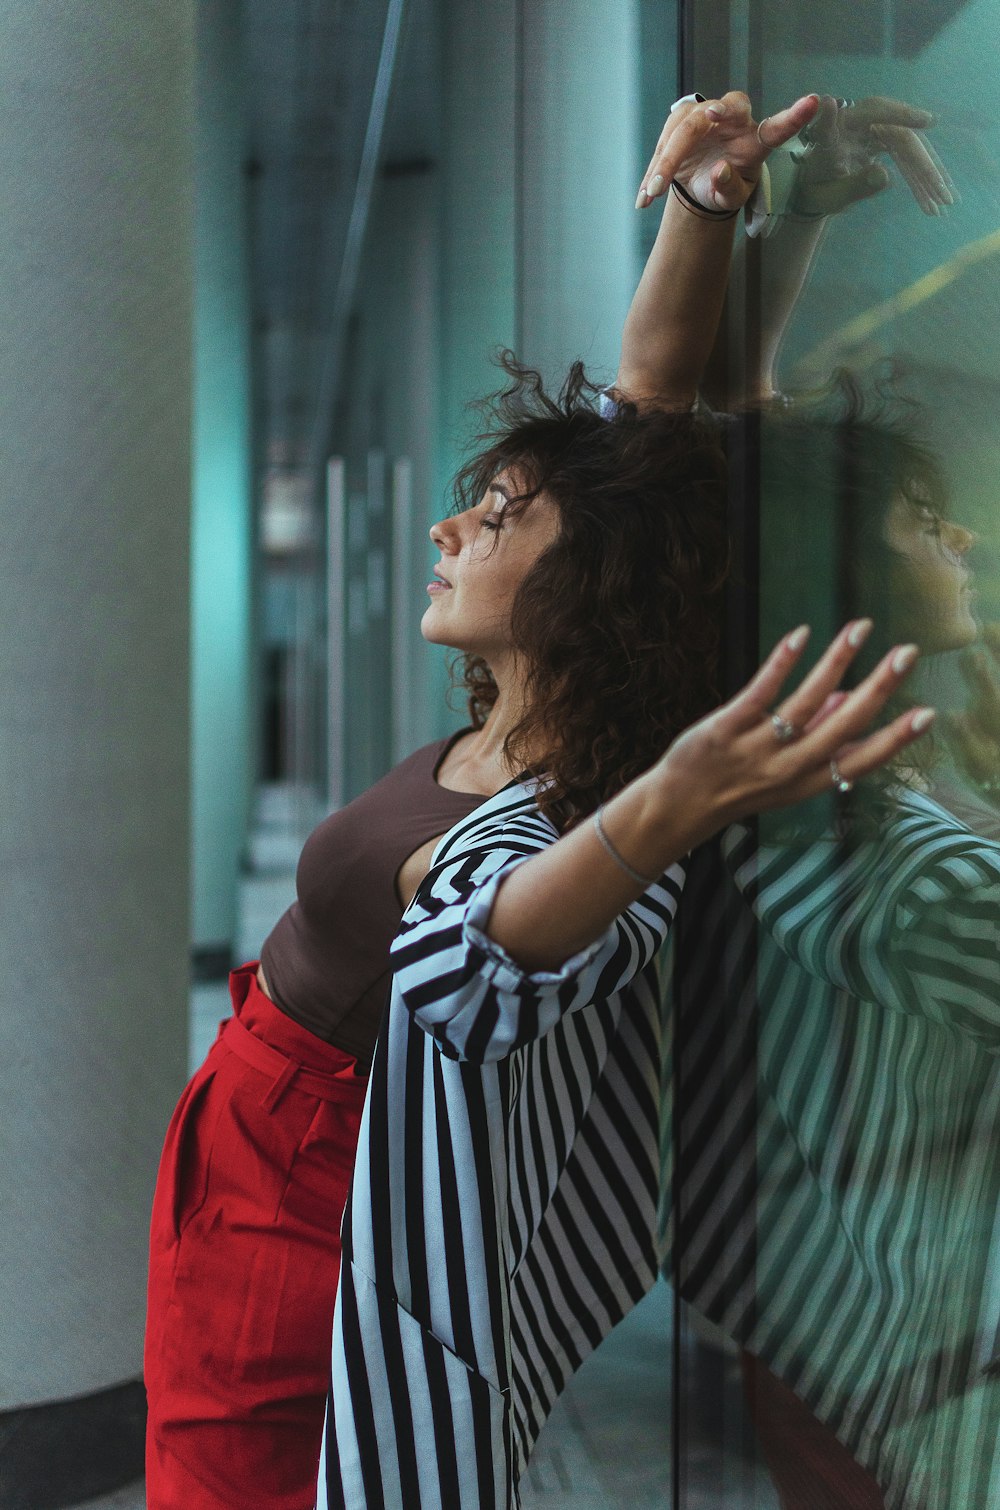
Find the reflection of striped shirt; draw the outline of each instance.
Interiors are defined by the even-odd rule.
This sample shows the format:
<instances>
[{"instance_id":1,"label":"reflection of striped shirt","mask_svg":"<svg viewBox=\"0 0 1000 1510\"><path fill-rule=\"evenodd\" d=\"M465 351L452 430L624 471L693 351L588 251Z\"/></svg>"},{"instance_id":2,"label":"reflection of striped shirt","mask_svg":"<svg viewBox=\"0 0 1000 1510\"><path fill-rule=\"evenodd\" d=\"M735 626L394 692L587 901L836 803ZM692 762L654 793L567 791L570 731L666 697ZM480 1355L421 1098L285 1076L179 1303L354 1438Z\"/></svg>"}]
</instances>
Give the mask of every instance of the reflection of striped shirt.
<instances>
[{"instance_id":1,"label":"reflection of striped shirt","mask_svg":"<svg viewBox=\"0 0 1000 1510\"><path fill-rule=\"evenodd\" d=\"M675 909L683 874L675 867L620 917L601 939L553 973L524 973L483 931L497 885L508 870L558 837L524 785L512 784L446 835L393 945L394 982L389 1012L376 1052L343 1234L344 1261L334 1328L333 1381L318 1505L360 1510L497 1510L517 1504L516 1483L551 1406L573 1371L652 1284L657 1270L659 1004L654 959Z\"/></svg>"},{"instance_id":2,"label":"reflection of striped shirt","mask_svg":"<svg viewBox=\"0 0 1000 1510\"><path fill-rule=\"evenodd\" d=\"M1000 846L980 838L931 801L909 793L879 840L841 847L829 841L756 847L744 830L729 833L722 847L693 858L678 927L673 1086L673 1277L684 1296L784 1379L878 1479L893 1510L995 1510L1000 1504L1000 1378L982 1367L996 1345L989 1259L1000 1186Z\"/></svg>"}]
</instances>

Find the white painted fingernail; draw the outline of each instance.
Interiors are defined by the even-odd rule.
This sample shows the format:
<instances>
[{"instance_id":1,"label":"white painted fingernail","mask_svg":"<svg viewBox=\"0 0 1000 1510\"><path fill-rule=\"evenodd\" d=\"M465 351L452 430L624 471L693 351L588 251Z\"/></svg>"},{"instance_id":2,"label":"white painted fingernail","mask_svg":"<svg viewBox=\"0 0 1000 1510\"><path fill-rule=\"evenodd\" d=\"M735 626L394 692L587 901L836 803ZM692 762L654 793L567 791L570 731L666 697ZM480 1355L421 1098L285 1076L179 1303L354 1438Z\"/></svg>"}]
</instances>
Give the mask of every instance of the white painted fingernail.
<instances>
[{"instance_id":1,"label":"white painted fingernail","mask_svg":"<svg viewBox=\"0 0 1000 1510\"><path fill-rule=\"evenodd\" d=\"M917 660L919 653L918 647L914 644L910 644L899 649L893 658L890 669L897 675L901 675L910 669Z\"/></svg>"},{"instance_id":2,"label":"white painted fingernail","mask_svg":"<svg viewBox=\"0 0 1000 1510\"><path fill-rule=\"evenodd\" d=\"M649 197L645 189L641 188L636 198L635 207L638 210L644 208L648 201Z\"/></svg>"},{"instance_id":3,"label":"white painted fingernail","mask_svg":"<svg viewBox=\"0 0 1000 1510\"><path fill-rule=\"evenodd\" d=\"M656 174L649 182L646 187L646 194L650 199L654 198L662 191L664 184L664 179L662 175Z\"/></svg>"},{"instance_id":4,"label":"white painted fingernail","mask_svg":"<svg viewBox=\"0 0 1000 1510\"><path fill-rule=\"evenodd\" d=\"M810 633L810 627L806 625L802 625L794 631L788 636L786 641L787 647L791 652L795 653L802 649L808 640Z\"/></svg>"},{"instance_id":5,"label":"white painted fingernail","mask_svg":"<svg viewBox=\"0 0 1000 1510\"><path fill-rule=\"evenodd\" d=\"M913 717L911 721L911 727L913 731L919 733L924 731L935 721L936 715L936 710L932 708L922 708Z\"/></svg>"},{"instance_id":6,"label":"white painted fingernail","mask_svg":"<svg viewBox=\"0 0 1000 1510\"><path fill-rule=\"evenodd\" d=\"M847 636L848 643L851 647L856 649L863 645L869 636L873 627L873 621L867 618L858 621L853 625Z\"/></svg>"}]
</instances>

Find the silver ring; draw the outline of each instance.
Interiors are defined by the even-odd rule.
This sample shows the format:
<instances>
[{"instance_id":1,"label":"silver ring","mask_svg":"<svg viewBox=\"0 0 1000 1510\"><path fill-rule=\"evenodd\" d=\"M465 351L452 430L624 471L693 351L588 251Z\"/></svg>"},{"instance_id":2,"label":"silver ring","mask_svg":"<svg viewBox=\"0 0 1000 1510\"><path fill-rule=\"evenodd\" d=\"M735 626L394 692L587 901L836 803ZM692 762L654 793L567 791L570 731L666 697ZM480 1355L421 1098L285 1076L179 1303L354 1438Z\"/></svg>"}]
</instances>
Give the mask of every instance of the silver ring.
<instances>
[{"instance_id":1,"label":"silver ring","mask_svg":"<svg viewBox=\"0 0 1000 1510\"><path fill-rule=\"evenodd\" d=\"M853 789L854 783L852 780L843 776L835 759L830 759L830 766L831 778L834 786L838 793L843 794L847 794Z\"/></svg>"},{"instance_id":2,"label":"silver ring","mask_svg":"<svg viewBox=\"0 0 1000 1510\"><path fill-rule=\"evenodd\" d=\"M761 131L763 126L771 117L766 117L761 121L759 122L756 131L757 139L762 148L766 150L770 150L764 142L761 136Z\"/></svg>"},{"instance_id":3,"label":"silver ring","mask_svg":"<svg viewBox=\"0 0 1000 1510\"><path fill-rule=\"evenodd\" d=\"M798 731L796 727L775 710L770 716L776 737L779 743L784 744L789 742L796 738Z\"/></svg>"}]
</instances>

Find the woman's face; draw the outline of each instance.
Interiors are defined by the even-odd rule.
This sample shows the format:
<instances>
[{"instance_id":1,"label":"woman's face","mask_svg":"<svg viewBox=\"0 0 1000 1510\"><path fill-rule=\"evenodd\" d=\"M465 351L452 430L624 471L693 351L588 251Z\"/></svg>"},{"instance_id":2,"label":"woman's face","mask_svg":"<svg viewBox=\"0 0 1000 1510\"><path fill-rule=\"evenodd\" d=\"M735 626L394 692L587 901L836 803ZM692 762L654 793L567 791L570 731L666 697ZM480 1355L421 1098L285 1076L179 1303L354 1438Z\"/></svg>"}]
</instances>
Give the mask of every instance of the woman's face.
<instances>
[{"instance_id":1,"label":"woman's face","mask_svg":"<svg viewBox=\"0 0 1000 1510\"><path fill-rule=\"evenodd\" d=\"M541 554L556 538L559 525L557 507L542 494L520 512L505 519L510 499L517 496L524 484L508 470L496 475L479 505L433 524L429 534L442 555L427 589L431 599L420 626L425 640L482 656L495 672L511 650L511 607L518 588Z\"/></svg>"},{"instance_id":2,"label":"woman's face","mask_svg":"<svg viewBox=\"0 0 1000 1510\"><path fill-rule=\"evenodd\" d=\"M968 645L978 638L979 628L973 614L972 576L965 558L977 539L970 531L951 521L943 520L931 509L898 494L889 509L884 537L894 555L891 591L895 614L894 635L917 642L925 654L940 653Z\"/></svg>"}]
</instances>

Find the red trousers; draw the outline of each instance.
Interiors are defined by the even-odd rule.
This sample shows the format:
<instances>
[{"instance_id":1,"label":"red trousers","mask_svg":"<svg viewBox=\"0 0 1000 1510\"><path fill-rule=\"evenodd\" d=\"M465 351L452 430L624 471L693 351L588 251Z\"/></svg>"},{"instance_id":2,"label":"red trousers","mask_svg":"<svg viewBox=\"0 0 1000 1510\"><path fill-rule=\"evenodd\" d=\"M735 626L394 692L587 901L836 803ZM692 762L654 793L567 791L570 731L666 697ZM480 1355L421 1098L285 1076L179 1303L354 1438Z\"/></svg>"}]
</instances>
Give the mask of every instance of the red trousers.
<instances>
[{"instance_id":1,"label":"red trousers","mask_svg":"<svg viewBox=\"0 0 1000 1510\"><path fill-rule=\"evenodd\" d=\"M829 1428L822 1423L796 1395L759 1360L745 1351L741 1359L745 1394L753 1423L783 1510L884 1510L884 1498L875 1478L857 1462Z\"/></svg>"},{"instance_id":2,"label":"red trousers","mask_svg":"<svg viewBox=\"0 0 1000 1510\"><path fill-rule=\"evenodd\" d=\"M340 1264L340 1224L353 1166L366 1085L354 1059L292 1022L258 989L255 962L233 972L229 980L235 1016L223 1023L213 1049L188 1085L169 1125L153 1204L145 1360L149 1416L147 1435L147 1510L310 1510L313 1504L330 1370L332 1318Z\"/></svg>"}]
</instances>

